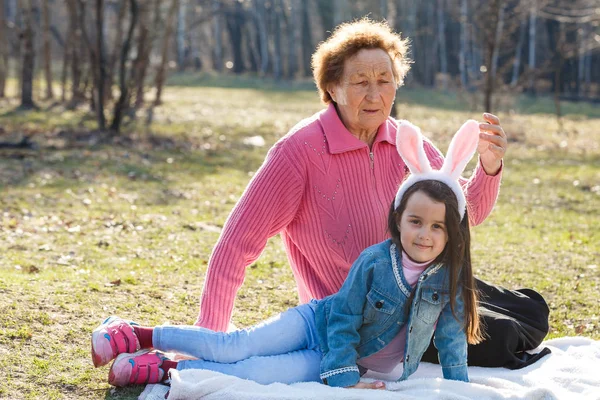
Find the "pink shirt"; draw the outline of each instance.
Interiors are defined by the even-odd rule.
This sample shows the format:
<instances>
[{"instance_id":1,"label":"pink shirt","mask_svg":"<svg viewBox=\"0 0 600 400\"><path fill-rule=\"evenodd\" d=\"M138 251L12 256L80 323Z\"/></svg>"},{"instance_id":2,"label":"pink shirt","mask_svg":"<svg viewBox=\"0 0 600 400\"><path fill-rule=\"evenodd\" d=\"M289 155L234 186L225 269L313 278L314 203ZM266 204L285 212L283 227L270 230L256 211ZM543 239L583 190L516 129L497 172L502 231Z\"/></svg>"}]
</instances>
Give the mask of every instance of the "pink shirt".
<instances>
[{"instance_id":1,"label":"pink shirt","mask_svg":"<svg viewBox=\"0 0 600 400\"><path fill-rule=\"evenodd\" d=\"M398 334L392 339L388 345L373 355L359 359L357 363L361 366L367 369L383 373L389 373L404 359L404 350L406 342L406 326L403 326ZM416 284L421 273L426 270L433 260L422 263L417 263L410 259L406 253L402 251L402 270L406 280L412 288Z\"/></svg>"},{"instance_id":2,"label":"pink shirt","mask_svg":"<svg viewBox=\"0 0 600 400\"><path fill-rule=\"evenodd\" d=\"M306 302L313 298L319 299L338 291L347 276L350 267L363 249L387 239L387 218L390 205L407 170L395 147L396 133L396 122L392 119L381 125L371 149L347 130L339 118L334 106L328 108L301 122L271 148L263 164L254 176L228 218L210 259L201 300L200 314L196 324L215 330L226 330L230 319L236 294L244 279L246 268L259 257L270 237L280 233L297 283L300 302ZM469 206L470 222L474 225L481 223L491 211L498 195L501 173L489 177L479 163L470 180L462 180ZM440 152L426 140L424 149L434 168L440 168L443 158Z\"/></svg>"}]
</instances>

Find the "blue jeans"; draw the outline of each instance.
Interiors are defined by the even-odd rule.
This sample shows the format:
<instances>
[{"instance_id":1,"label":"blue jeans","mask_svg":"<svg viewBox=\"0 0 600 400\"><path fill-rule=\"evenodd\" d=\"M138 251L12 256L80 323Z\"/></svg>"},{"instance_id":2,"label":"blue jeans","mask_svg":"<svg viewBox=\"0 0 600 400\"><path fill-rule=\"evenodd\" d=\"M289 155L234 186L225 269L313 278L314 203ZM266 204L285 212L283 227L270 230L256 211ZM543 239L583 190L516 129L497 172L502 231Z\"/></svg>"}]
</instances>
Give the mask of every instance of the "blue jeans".
<instances>
[{"instance_id":1,"label":"blue jeans","mask_svg":"<svg viewBox=\"0 0 600 400\"><path fill-rule=\"evenodd\" d=\"M279 382L288 384L298 382L321 381L319 375L322 355L318 340L314 312L316 300L291 309L253 327L229 333L217 332L194 326L159 326L154 328L153 337L153 345L157 350L182 353L199 359L179 361L177 369L206 369L255 381L262 384Z\"/></svg>"}]
</instances>

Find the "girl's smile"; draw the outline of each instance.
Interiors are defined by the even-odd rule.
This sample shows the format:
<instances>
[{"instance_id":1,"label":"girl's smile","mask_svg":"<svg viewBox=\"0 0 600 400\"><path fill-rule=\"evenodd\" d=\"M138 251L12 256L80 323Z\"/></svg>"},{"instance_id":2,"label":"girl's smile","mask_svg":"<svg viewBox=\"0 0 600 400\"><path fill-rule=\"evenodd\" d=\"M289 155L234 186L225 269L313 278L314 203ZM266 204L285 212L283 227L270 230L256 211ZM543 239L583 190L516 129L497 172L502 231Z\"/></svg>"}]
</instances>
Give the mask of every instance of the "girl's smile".
<instances>
[{"instance_id":1,"label":"girl's smile","mask_svg":"<svg viewBox=\"0 0 600 400\"><path fill-rule=\"evenodd\" d=\"M400 219L398 228L400 232L402 246L407 255L413 260L417 262L424 262L433 260L443 251L448 240L447 232L445 224L445 218L446 208L444 203L434 201L423 192L419 191L411 195L407 202L406 207Z\"/></svg>"}]
</instances>

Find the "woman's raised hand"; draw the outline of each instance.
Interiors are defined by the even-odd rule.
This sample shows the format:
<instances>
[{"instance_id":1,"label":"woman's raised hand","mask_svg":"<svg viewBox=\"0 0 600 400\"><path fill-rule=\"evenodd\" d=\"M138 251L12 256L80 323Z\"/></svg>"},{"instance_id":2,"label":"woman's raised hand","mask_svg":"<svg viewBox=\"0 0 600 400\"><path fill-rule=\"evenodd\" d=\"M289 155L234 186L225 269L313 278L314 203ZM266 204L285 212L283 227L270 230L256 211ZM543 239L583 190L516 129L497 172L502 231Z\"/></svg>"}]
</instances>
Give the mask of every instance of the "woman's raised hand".
<instances>
[{"instance_id":1,"label":"woman's raised hand","mask_svg":"<svg viewBox=\"0 0 600 400\"><path fill-rule=\"evenodd\" d=\"M508 144L507 137L501 125L498 117L489 113L484 113L483 118L487 123L480 123L480 140L477 148L483 168L488 175L493 175L497 174L501 166L501 162L506 150Z\"/></svg>"}]
</instances>

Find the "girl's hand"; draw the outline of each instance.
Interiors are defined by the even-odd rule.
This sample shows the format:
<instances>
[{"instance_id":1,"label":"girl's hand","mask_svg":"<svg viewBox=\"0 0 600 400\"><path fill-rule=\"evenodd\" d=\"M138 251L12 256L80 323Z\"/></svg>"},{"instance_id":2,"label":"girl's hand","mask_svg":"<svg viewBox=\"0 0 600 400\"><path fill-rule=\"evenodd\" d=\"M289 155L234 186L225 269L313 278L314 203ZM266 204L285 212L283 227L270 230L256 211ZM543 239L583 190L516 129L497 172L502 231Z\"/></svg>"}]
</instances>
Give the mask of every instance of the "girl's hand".
<instances>
[{"instance_id":1,"label":"girl's hand","mask_svg":"<svg viewBox=\"0 0 600 400\"><path fill-rule=\"evenodd\" d=\"M481 123L480 126L479 143L477 148L483 168L488 175L496 175L501 167L501 161L504 156L507 146L507 137L501 125L498 117L489 113L484 113L483 116L484 120L489 123Z\"/></svg>"},{"instance_id":2,"label":"girl's hand","mask_svg":"<svg viewBox=\"0 0 600 400\"><path fill-rule=\"evenodd\" d=\"M368 383L360 382L353 386L349 386L348 388L357 389L372 389L385 390L385 383L381 381L374 381L376 382Z\"/></svg>"}]
</instances>

